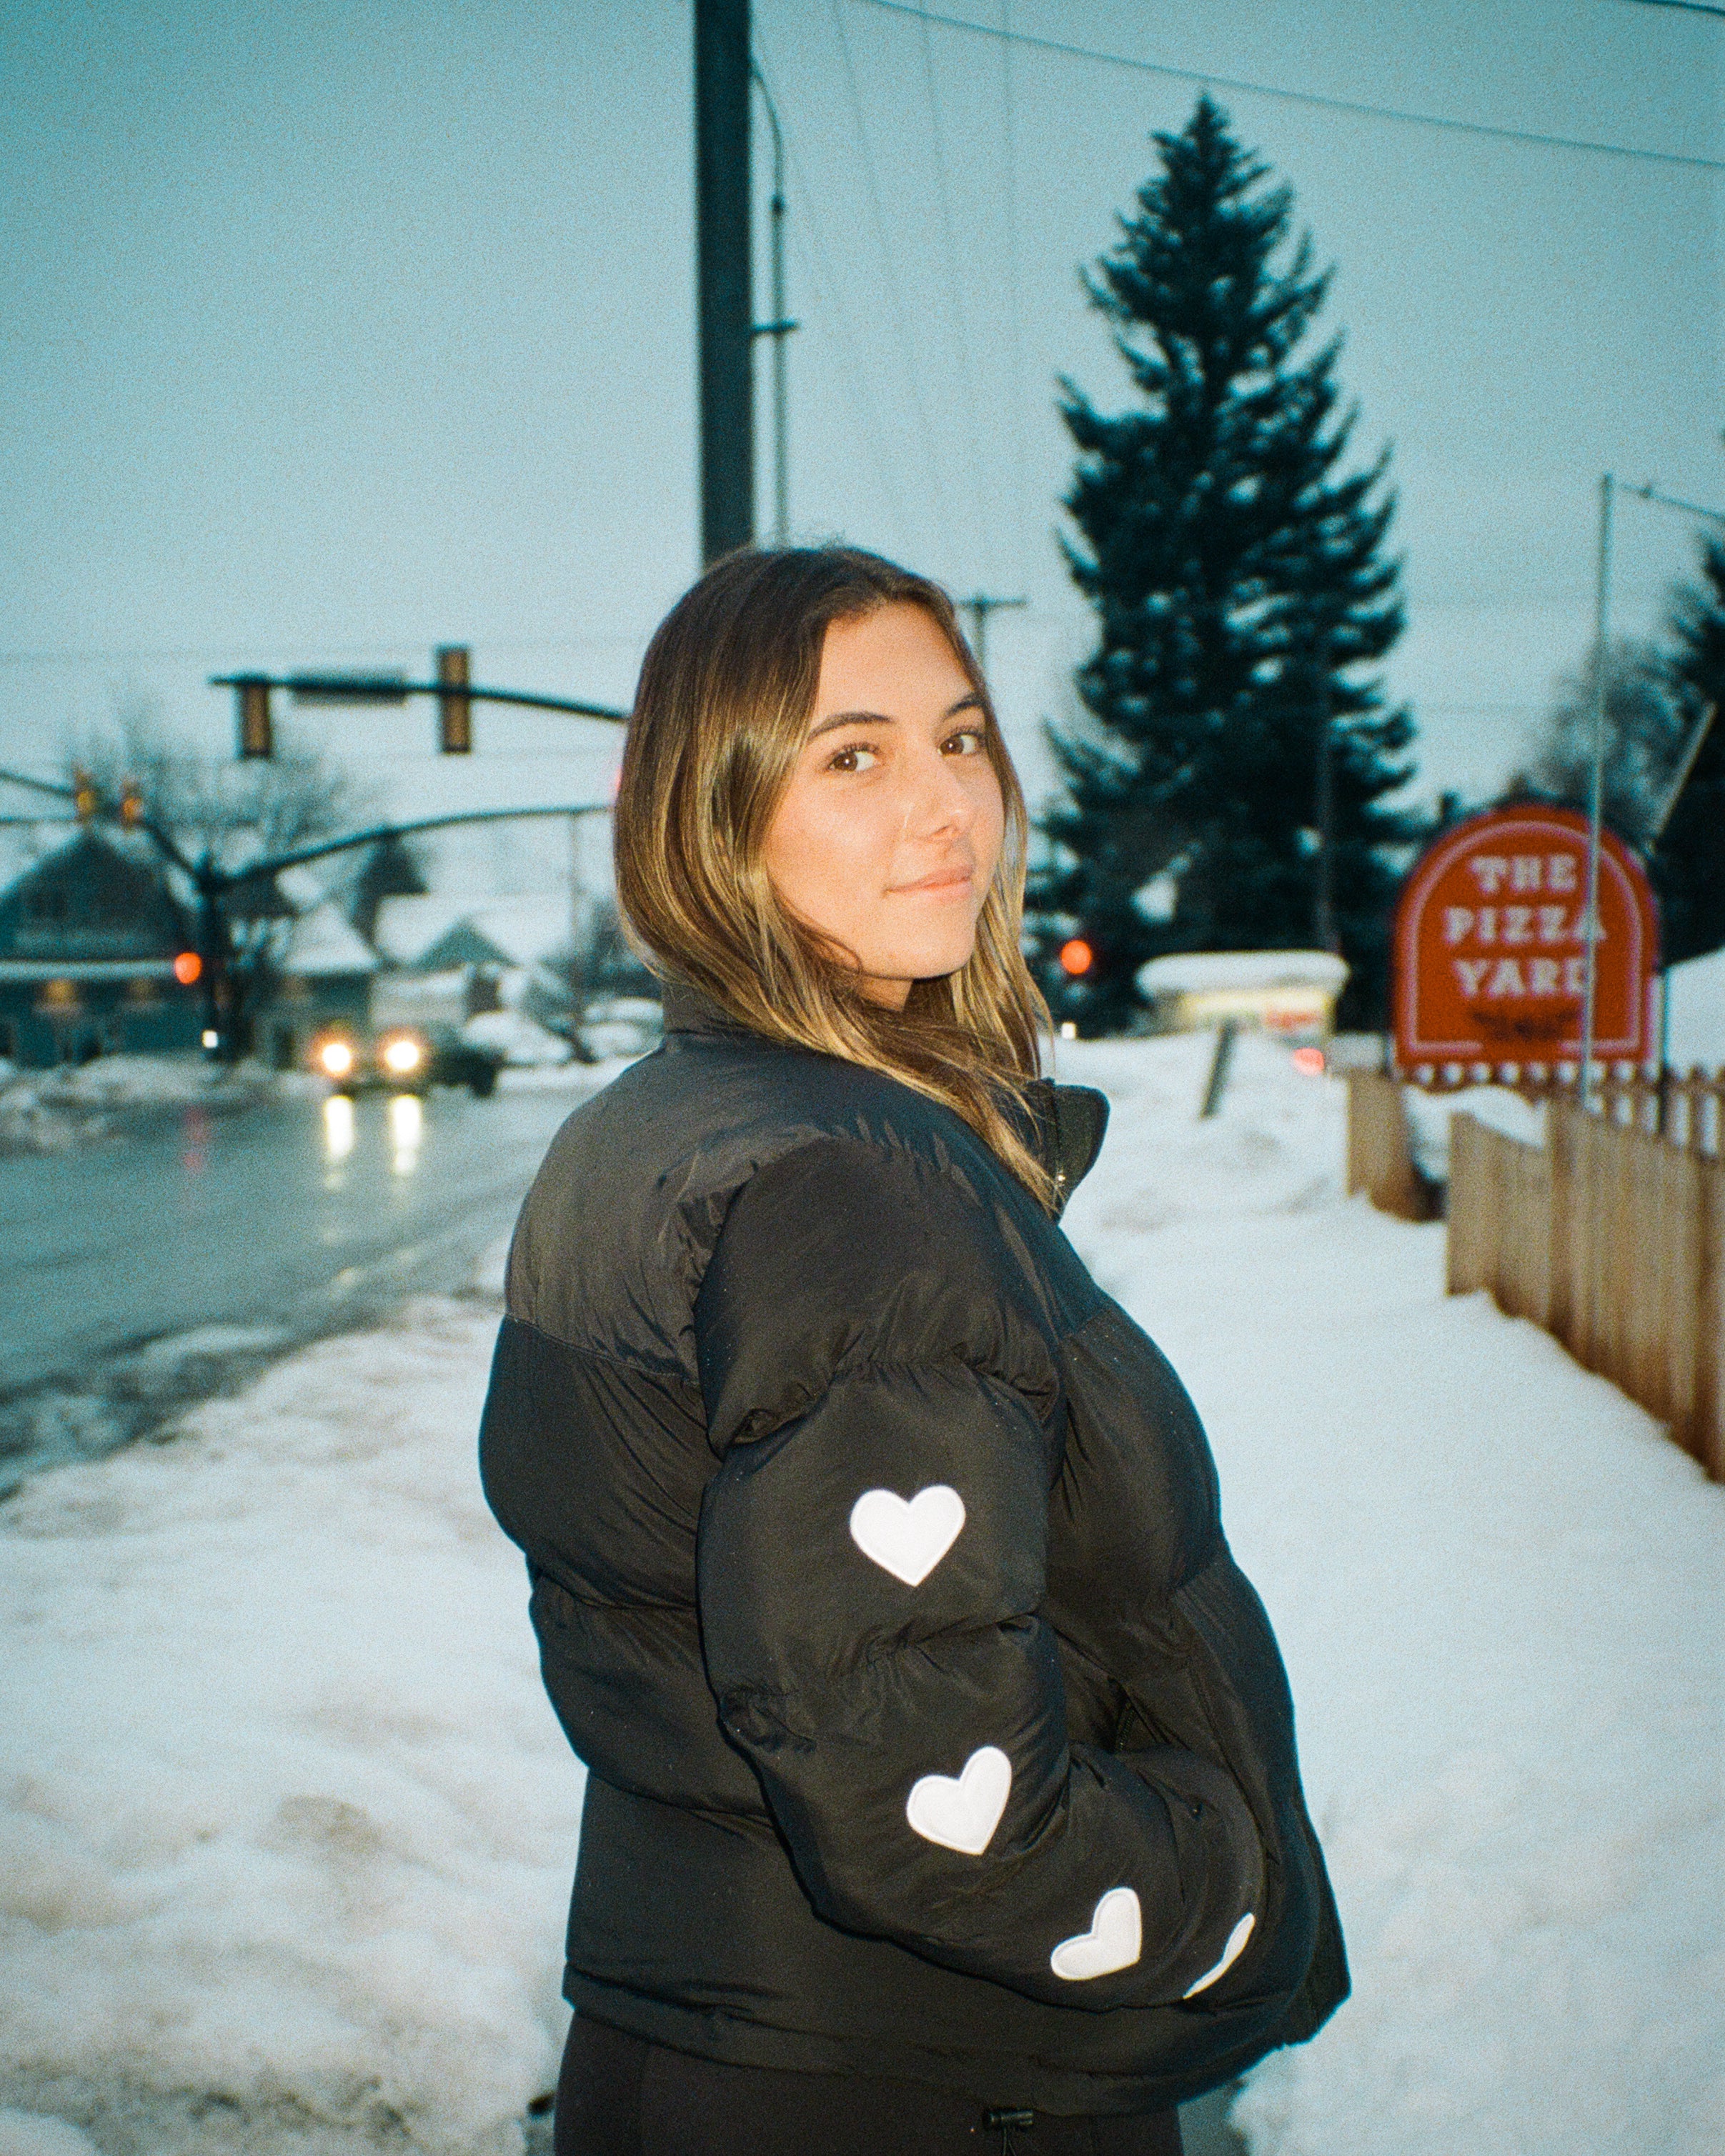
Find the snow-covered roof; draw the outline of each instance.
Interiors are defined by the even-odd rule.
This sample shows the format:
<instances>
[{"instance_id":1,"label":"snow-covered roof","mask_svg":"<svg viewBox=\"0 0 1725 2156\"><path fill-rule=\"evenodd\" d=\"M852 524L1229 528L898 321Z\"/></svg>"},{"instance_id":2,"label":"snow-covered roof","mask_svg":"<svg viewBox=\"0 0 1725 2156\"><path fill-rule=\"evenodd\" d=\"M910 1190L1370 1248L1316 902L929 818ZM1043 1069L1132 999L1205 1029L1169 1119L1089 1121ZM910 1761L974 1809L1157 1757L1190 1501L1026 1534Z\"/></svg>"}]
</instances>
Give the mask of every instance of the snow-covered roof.
<instances>
[{"instance_id":1,"label":"snow-covered roof","mask_svg":"<svg viewBox=\"0 0 1725 2156\"><path fill-rule=\"evenodd\" d=\"M1139 969L1135 980L1143 993L1151 996L1221 990L1257 991L1296 986L1338 992L1348 977L1349 968L1341 957L1323 951L1266 951L1263 952L1176 953L1153 959Z\"/></svg>"},{"instance_id":2,"label":"snow-covered roof","mask_svg":"<svg viewBox=\"0 0 1725 2156\"><path fill-rule=\"evenodd\" d=\"M1666 978L1670 1003L1667 1061L1684 1070L1697 1064L1712 1070L1725 1065L1725 947L1671 967Z\"/></svg>"},{"instance_id":3,"label":"snow-covered roof","mask_svg":"<svg viewBox=\"0 0 1725 2156\"><path fill-rule=\"evenodd\" d=\"M277 888L299 914L306 914L318 906L327 896L329 885L328 864L323 864L324 874L307 864L279 871L275 880Z\"/></svg>"},{"instance_id":4,"label":"snow-covered roof","mask_svg":"<svg viewBox=\"0 0 1725 2156\"><path fill-rule=\"evenodd\" d=\"M469 926L509 963L525 968L538 963L569 942L571 935L571 901L565 892L476 900L441 894L387 898L379 906L375 933L378 947L386 959L399 965L420 964L455 928Z\"/></svg>"},{"instance_id":5,"label":"snow-covered roof","mask_svg":"<svg viewBox=\"0 0 1725 2156\"><path fill-rule=\"evenodd\" d=\"M472 901L435 893L387 897L379 904L373 934L377 949L386 961L404 965L415 963L446 931L466 915Z\"/></svg>"},{"instance_id":6,"label":"snow-covered roof","mask_svg":"<svg viewBox=\"0 0 1725 2156\"><path fill-rule=\"evenodd\" d=\"M375 972L379 963L378 954L348 921L333 901L326 900L295 921L286 939L281 963L285 973L305 978Z\"/></svg>"}]
</instances>

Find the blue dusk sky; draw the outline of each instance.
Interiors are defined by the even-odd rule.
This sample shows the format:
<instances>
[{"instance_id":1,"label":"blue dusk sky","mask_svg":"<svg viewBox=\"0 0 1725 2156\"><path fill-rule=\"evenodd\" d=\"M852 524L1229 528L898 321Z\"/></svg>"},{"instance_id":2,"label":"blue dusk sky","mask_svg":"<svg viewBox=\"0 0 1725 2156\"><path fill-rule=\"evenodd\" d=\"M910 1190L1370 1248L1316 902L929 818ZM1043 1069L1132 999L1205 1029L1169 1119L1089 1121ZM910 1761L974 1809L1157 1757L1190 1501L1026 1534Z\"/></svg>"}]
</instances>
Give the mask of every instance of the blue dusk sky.
<instances>
[{"instance_id":1,"label":"blue dusk sky","mask_svg":"<svg viewBox=\"0 0 1725 2156\"><path fill-rule=\"evenodd\" d=\"M229 667L427 665L435 642L470 642L478 680L625 701L646 636L697 567L690 9L669 0L373 0L363 8L267 0L14 0L0 24L5 301L0 762L50 770L68 736L139 700L216 746L230 737L229 701L203 680ZM1385 671L1420 726L1420 792L1492 786L1590 631L1599 474L1725 503L1720 295L1725 19L1635 0L955 0L929 15L871 0L756 0L755 41L788 146L791 522L796 536L840 535L895 554L950 584L1028 599L991 631L996 685L1033 792L1046 781L1036 724L1065 710L1088 623L1054 544L1072 453L1053 405L1063 372L1107 408L1126 398L1124 372L1078 280L1151 166L1151 131L1183 125L1202 80L1281 178L1335 279L1323 326L1341 331L1361 460L1391 445L1410 627ZM434 768L425 713L306 715L303 726L404 811L440 801L579 797L605 782L616 740L600 726L480 714L481 753L457 773ZM1684 521L1631 501L1620 520L1616 624L1646 634L1694 547ZM763 362L760 501L771 502ZM769 138L758 126L755 155L764 230Z\"/></svg>"}]
</instances>

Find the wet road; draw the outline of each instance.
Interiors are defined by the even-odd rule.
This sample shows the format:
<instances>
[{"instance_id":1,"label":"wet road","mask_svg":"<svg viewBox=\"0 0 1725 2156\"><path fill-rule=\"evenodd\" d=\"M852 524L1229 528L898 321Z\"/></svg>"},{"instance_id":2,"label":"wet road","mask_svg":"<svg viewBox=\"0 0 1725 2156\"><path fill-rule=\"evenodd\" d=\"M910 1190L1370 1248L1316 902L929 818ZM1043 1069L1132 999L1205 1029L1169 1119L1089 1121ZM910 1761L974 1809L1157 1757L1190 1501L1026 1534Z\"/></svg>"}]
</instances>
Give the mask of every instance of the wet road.
<instances>
[{"instance_id":1,"label":"wet road","mask_svg":"<svg viewBox=\"0 0 1725 2156\"><path fill-rule=\"evenodd\" d=\"M0 1452L8 1468L107 1449L147 1424L151 1411L210 1390L292 1342L374 1317L409 1291L459 1291L483 1248L507 1232L548 1141L583 1093L574 1081L552 1091L502 1091L483 1103L452 1091L428 1097L277 1100L219 1114L198 1107L165 1111L133 1123L126 1135L60 1153L0 1159Z\"/></svg>"}]
</instances>

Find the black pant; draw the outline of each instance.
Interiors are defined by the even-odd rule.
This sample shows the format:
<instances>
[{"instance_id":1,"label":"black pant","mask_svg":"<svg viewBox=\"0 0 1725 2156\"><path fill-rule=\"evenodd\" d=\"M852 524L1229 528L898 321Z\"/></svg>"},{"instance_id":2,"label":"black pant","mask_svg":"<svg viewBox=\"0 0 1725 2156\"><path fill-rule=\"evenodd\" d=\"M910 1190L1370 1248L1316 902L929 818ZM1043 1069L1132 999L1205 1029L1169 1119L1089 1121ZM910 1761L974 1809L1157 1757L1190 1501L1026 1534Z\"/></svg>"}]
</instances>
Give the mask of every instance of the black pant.
<instances>
[{"instance_id":1,"label":"black pant","mask_svg":"<svg viewBox=\"0 0 1725 2156\"><path fill-rule=\"evenodd\" d=\"M554 2156L1182 2156L1178 2118L1173 2110L1130 2117L1061 2118L1044 2113L1004 2115L960 2094L862 2076L808 2074L718 2063L672 2050L576 2016L565 2046L556 2101Z\"/></svg>"}]
</instances>

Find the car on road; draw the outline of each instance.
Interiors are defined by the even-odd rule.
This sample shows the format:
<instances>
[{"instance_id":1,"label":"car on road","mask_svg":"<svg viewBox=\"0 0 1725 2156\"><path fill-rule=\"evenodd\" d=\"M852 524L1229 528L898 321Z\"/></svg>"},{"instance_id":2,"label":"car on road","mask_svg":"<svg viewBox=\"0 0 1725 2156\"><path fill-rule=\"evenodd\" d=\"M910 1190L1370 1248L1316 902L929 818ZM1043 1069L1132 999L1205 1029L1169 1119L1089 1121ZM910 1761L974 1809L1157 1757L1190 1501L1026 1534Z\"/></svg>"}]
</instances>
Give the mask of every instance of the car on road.
<instances>
[{"instance_id":1,"label":"car on road","mask_svg":"<svg viewBox=\"0 0 1725 2156\"><path fill-rule=\"evenodd\" d=\"M424 1094L435 1086L464 1086L477 1099L488 1098L496 1090L498 1072L506 1060L497 1050L464 1040L453 1028L392 1026L370 1036L347 1028L332 1028L318 1034L311 1044L308 1058L311 1070L330 1081L337 1092L353 1096L364 1090Z\"/></svg>"}]
</instances>

